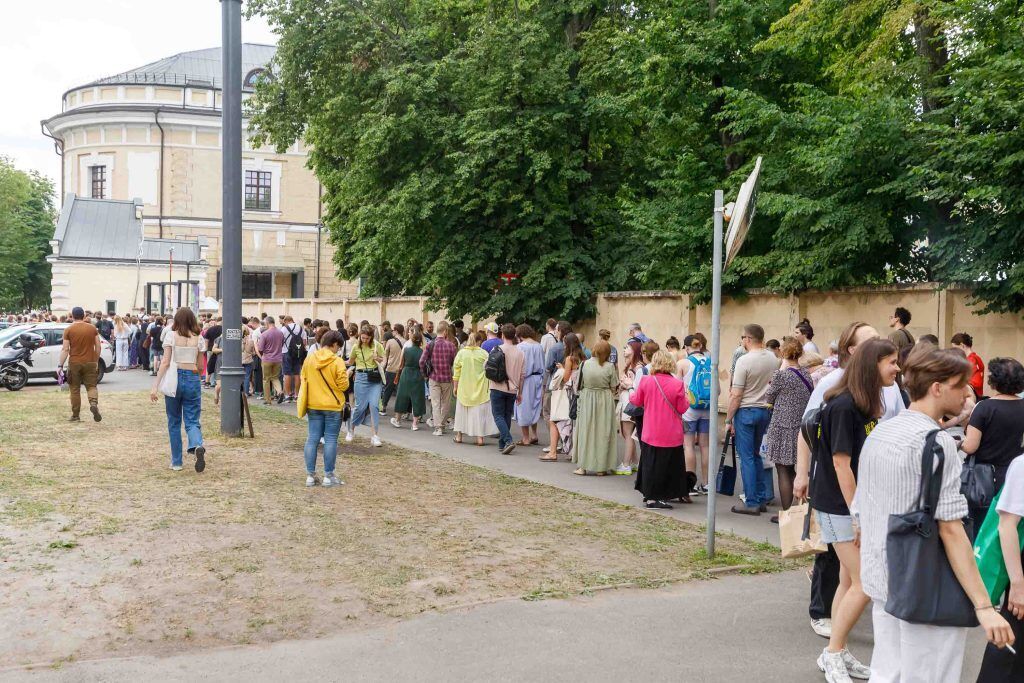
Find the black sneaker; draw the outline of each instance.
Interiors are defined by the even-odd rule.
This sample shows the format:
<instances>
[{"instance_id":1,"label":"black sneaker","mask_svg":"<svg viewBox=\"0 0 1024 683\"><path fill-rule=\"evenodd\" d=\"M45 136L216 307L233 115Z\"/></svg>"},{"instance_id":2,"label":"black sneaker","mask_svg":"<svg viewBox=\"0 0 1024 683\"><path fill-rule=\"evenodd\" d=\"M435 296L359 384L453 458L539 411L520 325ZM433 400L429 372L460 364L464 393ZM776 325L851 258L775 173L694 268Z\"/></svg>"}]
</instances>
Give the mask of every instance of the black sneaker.
<instances>
[{"instance_id":1,"label":"black sneaker","mask_svg":"<svg viewBox=\"0 0 1024 683\"><path fill-rule=\"evenodd\" d=\"M204 446L200 445L195 450L196 461L195 466L195 471L199 473L203 472L205 468L205 454L206 450Z\"/></svg>"},{"instance_id":2,"label":"black sneaker","mask_svg":"<svg viewBox=\"0 0 1024 683\"><path fill-rule=\"evenodd\" d=\"M278 394L276 402L278 405L283 404L287 397L283 394Z\"/></svg>"},{"instance_id":3,"label":"black sneaker","mask_svg":"<svg viewBox=\"0 0 1024 683\"><path fill-rule=\"evenodd\" d=\"M81 421L79 416L77 415L73 415L69 418L69 422L79 422Z\"/></svg>"},{"instance_id":4,"label":"black sneaker","mask_svg":"<svg viewBox=\"0 0 1024 683\"><path fill-rule=\"evenodd\" d=\"M93 416L95 422L101 422L102 418L97 405L91 405L90 410Z\"/></svg>"}]
</instances>

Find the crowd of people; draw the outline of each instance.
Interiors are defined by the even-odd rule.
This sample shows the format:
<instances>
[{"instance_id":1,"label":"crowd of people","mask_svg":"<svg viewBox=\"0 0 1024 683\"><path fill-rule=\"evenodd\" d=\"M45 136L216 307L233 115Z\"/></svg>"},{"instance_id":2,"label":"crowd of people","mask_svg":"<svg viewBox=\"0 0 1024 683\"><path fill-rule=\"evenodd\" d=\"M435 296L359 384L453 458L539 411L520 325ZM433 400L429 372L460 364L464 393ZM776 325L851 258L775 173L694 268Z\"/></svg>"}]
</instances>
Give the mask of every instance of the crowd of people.
<instances>
[{"instance_id":1,"label":"crowd of people","mask_svg":"<svg viewBox=\"0 0 1024 683\"><path fill-rule=\"evenodd\" d=\"M827 551L815 555L808 606L812 630L829 641L816 660L827 681L959 681L968 625L981 624L990 642L979 681L1024 680L1024 668L1007 647L1024 631L1024 582L1019 525L1024 516L1024 467L1017 457L1024 448L1024 365L1012 358L981 359L968 332L953 335L950 348L940 348L934 334L917 339L909 331L911 312L896 307L887 338L865 322L853 322L822 351L808 319L780 340L769 340L760 324L746 324L729 364L725 429L736 450L743 491L731 512L754 517L807 500ZM371 446L379 446L382 421L397 429L428 429L459 444L492 445L503 456L534 447L541 462L570 461L579 476L633 475L643 506L664 510L709 492L709 455L721 441L709 432L714 363L702 332L656 342L636 323L627 326L624 345L615 347L606 329L590 347L568 321L547 320L540 332L528 324L490 323L473 332L457 321L360 324L264 315L246 320L242 334L243 393L268 403L294 402L309 425L304 457L307 486L337 487L336 464L342 429L349 443L361 426L369 429ZM116 341L119 367L148 366L155 376L152 399L164 393L173 470L182 469L182 425L198 472L204 470L206 452L199 423L202 385L216 386L222 320L182 308L170 319L103 318L89 323L90 314L75 308L62 356L83 372L102 335ZM890 572L894 519L917 511L935 527L940 550ZM926 601L941 612L960 596L968 614L923 617L901 610L916 579L946 573L953 583ZM972 543L985 522L999 527L995 549L1007 585L992 593L979 572ZM868 667L846 648L850 632L866 608L871 607L876 645ZM79 401L72 395L72 419L78 419ZM323 476L315 471L322 443ZM548 446L541 449L540 431L549 433ZM94 394L88 397L99 421Z\"/></svg>"}]
</instances>

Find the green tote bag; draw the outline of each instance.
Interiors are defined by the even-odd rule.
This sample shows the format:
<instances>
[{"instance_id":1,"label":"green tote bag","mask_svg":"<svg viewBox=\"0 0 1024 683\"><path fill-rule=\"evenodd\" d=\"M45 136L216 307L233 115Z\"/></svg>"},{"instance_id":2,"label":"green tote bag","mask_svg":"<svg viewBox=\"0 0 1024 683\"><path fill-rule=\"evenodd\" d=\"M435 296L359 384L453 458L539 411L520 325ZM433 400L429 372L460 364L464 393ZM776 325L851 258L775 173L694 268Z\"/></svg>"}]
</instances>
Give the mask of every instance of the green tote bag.
<instances>
[{"instance_id":1,"label":"green tote bag","mask_svg":"<svg viewBox=\"0 0 1024 683\"><path fill-rule=\"evenodd\" d=\"M1002 491L1000 491L993 500L981 527L976 537L974 547L974 555L980 573L993 605L1000 605L1009 584L1009 578L1003 558L998 530L999 522L999 515L997 507ZM1024 549L1024 518L1018 525L1018 533L1023 551Z\"/></svg>"}]
</instances>

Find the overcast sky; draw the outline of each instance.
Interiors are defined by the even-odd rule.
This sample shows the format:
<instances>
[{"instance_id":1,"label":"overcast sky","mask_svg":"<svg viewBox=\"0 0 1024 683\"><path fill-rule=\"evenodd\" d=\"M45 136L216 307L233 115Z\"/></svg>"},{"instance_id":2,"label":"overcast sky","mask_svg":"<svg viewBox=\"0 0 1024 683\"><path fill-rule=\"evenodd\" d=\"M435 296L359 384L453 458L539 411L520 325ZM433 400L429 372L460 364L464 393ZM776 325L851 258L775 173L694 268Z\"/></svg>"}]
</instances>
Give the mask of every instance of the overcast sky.
<instances>
[{"instance_id":1,"label":"overcast sky","mask_svg":"<svg viewBox=\"0 0 1024 683\"><path fill-rule=\"evenodd\" d=\"M0 21L0 64L4 64L4 95L0 101L0 155L12 157L19 168L38 170L57 182L61 168L51 140L41 135L40 121L61 112L61 95L69 88L125 71L180 52L219 46L221 41L220 0L38 0L34 2L1 0L3 17ZM243 41L270 44L277 43L265 21L243 21Z\"/></svg>"}]
</instances>

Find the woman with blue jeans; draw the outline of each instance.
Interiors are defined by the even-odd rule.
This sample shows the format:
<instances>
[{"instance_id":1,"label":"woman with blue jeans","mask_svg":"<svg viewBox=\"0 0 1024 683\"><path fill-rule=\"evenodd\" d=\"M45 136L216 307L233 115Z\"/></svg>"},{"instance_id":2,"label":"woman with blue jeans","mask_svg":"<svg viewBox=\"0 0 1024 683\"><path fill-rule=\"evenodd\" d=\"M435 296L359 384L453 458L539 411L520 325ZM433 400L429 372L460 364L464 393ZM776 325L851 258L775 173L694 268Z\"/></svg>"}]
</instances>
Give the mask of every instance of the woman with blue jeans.
<instances>
[{"instance_id":1,"label":"woman with blue jeans","mask_svg":"<svg viewBox=\"0 0 1024 683\"><path fill-rule=\"evenodd\" d=\"M298 417L306 416L308 421L307 440L304 447L306 474L306 487L313 487L316 483L315 474L318 444L322 438L324 442L324 474L322 485L326 488L344 483L334 474L346 392L349 385L345 363L337 354L344 343L339 332L327 331L321 338L319 347L306 358L301 370L301 382L298 398Z\"/></svg>"},{"instance_id":2,"label":"woman with blue jeans","mask_svg":"<svg viewBox=\"0 0 1024 683\"><path fill-rule=\"evenodd\" d=\"M196 456L195 467L196 472L203 472L205 468L205 452L200 423L202 402L198 360L202 345L199 325L191 309L182 306L175 314L172 326L165 343L163 358L150 397L153 402L157 401L158 393L164 393L171 455L171 469L179 472L182 468L182 457L181 428L184 423L188 444L188 452ZM176 376L168 377L168 372L174 372ZM173 362L175 370L169 370Z\"/></svg>"},{"instance_id":3,"label":"woman with blue jeans","mask_svg":"<svg viewBox=\"0 0 1024 683\"><path fill-rule=\"evenodd\" d=\"M376 447L383 445L378 436L380 416L379 406L383 387L383 376L378 366L384 359L384 346L379 342L374 340L374 333L372 327L366 326L360 330L358 340L349 353L348 365L355 367L355 407L352 417L351 429L346 433L345 442L352 442L355 428L372 418L372 431L371 444Z\"/></svg>"}]
</instances>

